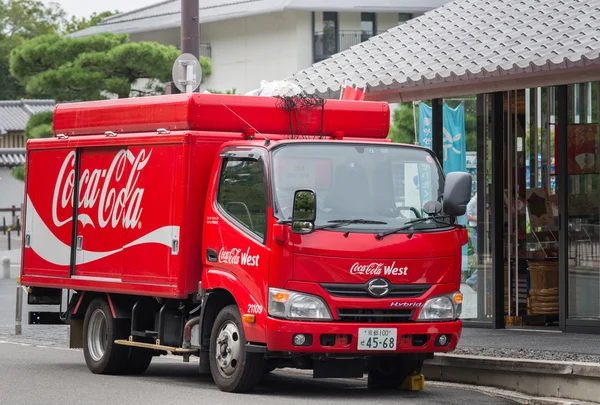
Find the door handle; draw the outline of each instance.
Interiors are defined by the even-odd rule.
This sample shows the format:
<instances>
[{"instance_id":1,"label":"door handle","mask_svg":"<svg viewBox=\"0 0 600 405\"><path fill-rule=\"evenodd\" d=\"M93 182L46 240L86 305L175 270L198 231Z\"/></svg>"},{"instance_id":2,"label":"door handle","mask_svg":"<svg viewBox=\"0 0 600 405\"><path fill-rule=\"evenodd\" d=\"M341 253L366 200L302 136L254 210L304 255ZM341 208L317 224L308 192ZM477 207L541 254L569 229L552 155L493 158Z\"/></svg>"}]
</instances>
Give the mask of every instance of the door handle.
<instances>
[{"instance_id":1,"label":"door handle","mask_svg":"<svg viewBox=\"0 0 600 405\"><path fill-rule=\"evenodd\" d=\"M76 248L78 251L82 251L83 240L83 236L77 236L76 244Z\"/></svg>"},{"instance_id":2,"label":"door handle","mask_svg":"<svg viewBox=\"0 0 600 405\"><path fill-rule=\"evenodd\" d=\"M214 249L209 248L208 250L207 248L206 258L207 256L207 261L212 262L217 262L218 260L218 255L216 250Z\"/></svg>"}]
</instances>

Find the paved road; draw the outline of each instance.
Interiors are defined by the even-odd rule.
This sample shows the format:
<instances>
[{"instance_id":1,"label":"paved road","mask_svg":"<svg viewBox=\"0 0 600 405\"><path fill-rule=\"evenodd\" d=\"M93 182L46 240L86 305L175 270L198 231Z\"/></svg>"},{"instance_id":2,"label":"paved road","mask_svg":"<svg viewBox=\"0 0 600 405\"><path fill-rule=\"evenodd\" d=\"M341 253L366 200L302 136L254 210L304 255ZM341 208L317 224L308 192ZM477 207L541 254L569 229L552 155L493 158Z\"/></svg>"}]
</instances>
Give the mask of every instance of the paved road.
<instances>
[{"instance_id":1,"label":"paved road","mask_svg":"<svg viewBox=\"0 0 600 405\"><path fill-rule=\"evenodd\" d=\"M267 378L254 394L243 395L227 394L218 390L210 380L197 375L197 364L192 361L186 364L166 358L156 359L143 376L127 377L100 376L91 374L87 369L81 352L76 350L24 346L0 342L0 396L2 404L21 405L39 404L50 405L67 405L71 404L102 405L119 403L185 405L192 403L209 403L213 405L228 405L232 403L257 404L271 404L283 400L287 405L330 404L360 404L366 401L379 404L448 404L483 403L491 405L510 404L514 402L473 391L453 388L429 387L424 391L415 393L399 392L384 392L374 393L366 389L365 382L353 380L315 380L306 376L288 372L277 372Z\"/></svg>"}]
</instances>

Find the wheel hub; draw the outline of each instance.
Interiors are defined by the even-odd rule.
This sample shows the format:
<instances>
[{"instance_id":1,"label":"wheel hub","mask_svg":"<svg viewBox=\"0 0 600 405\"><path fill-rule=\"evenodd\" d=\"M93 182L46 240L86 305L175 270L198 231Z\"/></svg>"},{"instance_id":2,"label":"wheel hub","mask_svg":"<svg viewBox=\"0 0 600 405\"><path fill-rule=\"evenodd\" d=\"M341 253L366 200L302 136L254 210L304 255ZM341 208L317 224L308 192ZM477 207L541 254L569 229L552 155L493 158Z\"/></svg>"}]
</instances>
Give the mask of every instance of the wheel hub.
<instances>
[{"instance_id":1,"label":"wheel hub","mask_svg":"<svg viewBox=\"0 0 600 405\"><path fill-rule=\"evenodd\" d=\"M108 339L107 324L106 318L104 312L100 309L96 309L91 315L89 323L89 332L87 338L87 343L90 355L94 361L100 361L103 357L106 351L106 347Z\"/></svg>"},{"instance_id":2,"label":"wheel hub","mask_svg":"<svg viewBox=\"0 0 600 405\"><path fill-rule=\"evenodd\" d=\"M232 322L227 322L221 326L221 328L217 337L216 358L219 371L224 377L231 377L236 370L238 364L241 351L241 344L239 331L236 325Z\"/></svg>"}]
</instances>

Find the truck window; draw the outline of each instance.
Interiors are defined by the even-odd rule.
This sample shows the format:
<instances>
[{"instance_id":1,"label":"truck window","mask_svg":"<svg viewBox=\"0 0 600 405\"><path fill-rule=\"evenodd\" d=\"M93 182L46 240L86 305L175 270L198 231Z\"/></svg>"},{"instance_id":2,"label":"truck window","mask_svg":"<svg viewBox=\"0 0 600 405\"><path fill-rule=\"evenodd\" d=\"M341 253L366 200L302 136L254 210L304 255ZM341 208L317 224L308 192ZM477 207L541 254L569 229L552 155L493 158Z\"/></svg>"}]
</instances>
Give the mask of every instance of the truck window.
<instances>
[{"instance_id":1,"label":"truck window","mask_svg":"<svg viewBox=\"0 0 600 405\"><path fill-rule=\"evenodd\" d=\"M263 166L260 162L250 159L229 158L224 160L219 183L217 201L223 211L232 219L239 224L241 228L264 239L267 222L266 184L264 174Z\"/></svg>"}]
</instances>

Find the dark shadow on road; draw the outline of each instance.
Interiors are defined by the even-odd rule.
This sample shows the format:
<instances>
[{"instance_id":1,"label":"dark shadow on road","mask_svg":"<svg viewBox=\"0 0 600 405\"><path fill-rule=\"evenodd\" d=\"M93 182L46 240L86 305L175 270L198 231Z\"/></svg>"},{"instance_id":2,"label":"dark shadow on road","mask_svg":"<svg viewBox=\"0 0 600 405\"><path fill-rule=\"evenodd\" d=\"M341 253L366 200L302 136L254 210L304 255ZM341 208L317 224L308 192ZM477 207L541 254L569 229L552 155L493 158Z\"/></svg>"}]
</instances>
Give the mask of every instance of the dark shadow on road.
<instances>
[{"instance_id":1,"label":"dark shadow on road","mask_svg":"<svg viewBox=\"0 0 600 405\"><path fill-rule=\"evenodd\" d=\"M379 403L390 403L405 400L413 403L441 403L449 405L462 405L466 402L492 404L506 404L511 402L505 399L493 397L467 390L448 395L448 389L430 386L421 392L391 391L380 391L374 392L367 389L366 381L351 379L314 379L310 376L294 372L276 371L265 376L260 384L251 394L231 394L235 398L254 397L262 396L293 399L301 398L312 401L321 400L328 403L337 402L349 403L358 400L372 401L376 399ZM210 376L201 376L198 371L198 363L193 361L188 364L160 361L153 363L144 374L135 376L94 376L104 383L110 383L115 379L131 382L150 382L154 385L178 386L187 390L218 390ZM90 373L82 359L81 363L45 364L40 364L37 370L41 371L48 366L48 371L54 370L57 365L64 371L75 374L84 373Z\"/></svg>"}]
</instances>

